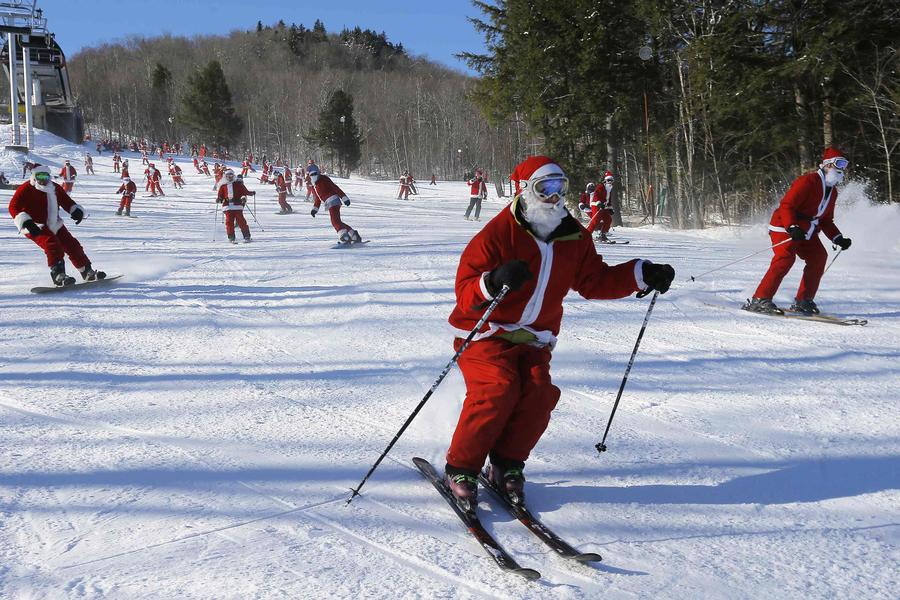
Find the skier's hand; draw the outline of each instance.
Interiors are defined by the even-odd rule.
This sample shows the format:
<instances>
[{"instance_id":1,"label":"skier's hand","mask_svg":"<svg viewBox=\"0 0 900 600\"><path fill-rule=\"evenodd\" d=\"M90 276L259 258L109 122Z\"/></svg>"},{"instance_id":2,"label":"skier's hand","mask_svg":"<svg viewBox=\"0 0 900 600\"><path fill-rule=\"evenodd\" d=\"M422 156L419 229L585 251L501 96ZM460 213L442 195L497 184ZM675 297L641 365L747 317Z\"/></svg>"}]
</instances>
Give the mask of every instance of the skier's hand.
<instances>
[{"instance_id":1,"label":"skier's hand","mask_svg":"<svg viewBox=\"0 0 900 600\"><path fill-rule=\"evenodd\" d=\"M578 206L580 211L587 211L588 207L587 206L583 204L579 204Z\"/></svg>"},{"instance_id":2,"label":"skier's hand","mask_svg":"<svg viewBox=\"0 0 900 600\"><path fill-rule=\"evenodd\" d=\"M80 223L85 217L84 213L81 208L76 207L70 214L76 225Z\"/></svg>"},{"instance_id":3,"label":"skier's hand","mask_svg":"<svg viewBox=\"0 0 900 600\"><path fill-rule=\"evenodd\" d=\"M349 206L351 203L350 199L349 198L345 196L346 197L342 197L341 201L345 206Z\"/></svg>"},{"instance_id":4,"label":"skier's hand","mask_svg":"<svg viewBox=\"0 0 900 600\"><path fill-rule=\"evenodd\" d=\"M318 211L318 209L314 207L314 208L311 209L310 213L312 217L315 217Z\"/></svg>"},{"instance_id":5,"label":"skier's hand","mask_svg":"<svg viewBox=\"0 0 900 600\"><path fill-rule=\"evenodd\" d=\"M23 223L23 227L31 236L35 237L41 234L41 229L33 220L29 219Z\"/></svg>"},{"instance_id":6,"label":"skier's hand","mask_svg":"<svg viewBox=\"0 0 900 600\"><path fill-rule=\"evenodd\" d=\"M505 284L512 291L516 291L521 288L525 281L532 279L533 275L530 271L526 262L522 260L514 260L503 264L490 272L486 278L486 284L487 290L492 297L496 296Z\"/></svg>"},{"instance_id":7,"label":"skier's hand","mask_svg":"<svg viewBox=\"0 0 900 600\"><path fill-rule=\"evenodd\" d=\"M793 241L804 241L806 238L805 232L797 225L792 225L787 228L787 232L790 236Z\"/></svg>"},{"instance_id":8,"label":"skier's hand","mask_svg":"<svg viewBox=\"0 0 900 600\"><path fill-rule=\"evenodd\" d=\"M852 242L851 239L845 237L839 234L838 236L834 238L833 243L838 246L843 250L847 250L851 245Z\"/></svg>"},{"instance_id":9,"label":"skier's hand","mask_svg":"<svg viewBox=\"0 0 900 600\"><path fill-rule=\"evenodd\" d=\"M668 291L675 275L674 269L669 264L655 264L649 261L645 261L642 266L642 275L644 282L647 286L647 291L656 290L663 294Z\"/></svg>"}]
</instances>

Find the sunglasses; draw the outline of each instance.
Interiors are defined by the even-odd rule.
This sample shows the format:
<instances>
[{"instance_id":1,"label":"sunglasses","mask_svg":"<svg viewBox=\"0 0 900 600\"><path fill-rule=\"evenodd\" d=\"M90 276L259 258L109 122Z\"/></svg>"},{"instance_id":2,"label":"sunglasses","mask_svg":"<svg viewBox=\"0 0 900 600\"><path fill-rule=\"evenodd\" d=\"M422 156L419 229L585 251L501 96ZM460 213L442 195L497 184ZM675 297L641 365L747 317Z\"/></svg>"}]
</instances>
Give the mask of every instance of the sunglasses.
<instances>
[{"instance_id":1,"label":"sunglasses","mask_svg":"<svg viewBox=\"0 0 900 600\"><path fill-rule=\"evenodd\" d=\"M50 181L51 177L50 174L46 173L38 173L34 175L36 181L42 184L45 184Z\"/></svg>"},{"instance_id":2,"label":"sunglasses","mask_svg":"<svg viewBox=\"0 0 900 600\"><path fill-rule=\"evenodd\" d=\"M542 200L546 200L556 195L561 197L566 195L568 188L568 179L560 175L549 175L544 178L537 180L533 185L533 189L537 196Z\"/></svg>"}]
</instances>

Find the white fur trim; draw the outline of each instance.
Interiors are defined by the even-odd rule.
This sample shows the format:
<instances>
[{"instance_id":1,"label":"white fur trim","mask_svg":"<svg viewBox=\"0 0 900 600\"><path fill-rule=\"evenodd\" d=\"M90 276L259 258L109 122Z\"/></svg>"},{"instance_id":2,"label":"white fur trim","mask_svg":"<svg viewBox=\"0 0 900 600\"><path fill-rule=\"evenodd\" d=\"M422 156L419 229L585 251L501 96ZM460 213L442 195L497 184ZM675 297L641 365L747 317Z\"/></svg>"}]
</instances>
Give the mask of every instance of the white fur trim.
<instances>
[{"instance_id":1,"label":"white fur trim","mask_svg":"<svg viewBox=\"0 0 900 600\"><path fill-rule=\"evenodd\" d=\"M553 163L549 163L542 166L537 169L530 175L529 179L534 179L548 175L555 174L564 175L564 173L559 165Z\"/></svg>"},{"instance_id":2,"label":"white fur trim","mask_svg":"<svg viewBox=\"0 0 900 600\"><path fill-rule=\"evenodd\" d=\"M642 259L638 259L635 265L634 272L635 281L638 288L642 291L646 291L648 287L646 283L643 279L643 266L646 261Z\"/></svg>"},{"instance_id":3,"label":"white fur trim","mask_svg":"<svg viewBox=\"0 0 900 600\"><path fill-rule=\"evenodd\" d=\"M493 300L493 296L488 292L487 285L487 277L489 276L489 272L485 272L479 279L479 288L483 296L488 300Z\"/></svg>"},{"instance_id":4,"label":"white fur trim","mask_svg":"<svg viewBox=\"0 0 900 600\"><path fill-rule=\"evenodd\" d=\"M25 233L28 231L24 228L24 224L26 221L33 220L29 214L25 212L20 212L14 219L15 224L20 233Z\"/></svg>"},{"instance_id":5,"label":"white fur trim","mask_svg":"<svg viewBox=\"0 0 900 600\"><path fill-rule=\"evenodd\" d=\"M341 202L341 198L335 194L331 196L323 202L324 208L328 209L334 206L338 206Z\"/></svg>"}]
</instances>

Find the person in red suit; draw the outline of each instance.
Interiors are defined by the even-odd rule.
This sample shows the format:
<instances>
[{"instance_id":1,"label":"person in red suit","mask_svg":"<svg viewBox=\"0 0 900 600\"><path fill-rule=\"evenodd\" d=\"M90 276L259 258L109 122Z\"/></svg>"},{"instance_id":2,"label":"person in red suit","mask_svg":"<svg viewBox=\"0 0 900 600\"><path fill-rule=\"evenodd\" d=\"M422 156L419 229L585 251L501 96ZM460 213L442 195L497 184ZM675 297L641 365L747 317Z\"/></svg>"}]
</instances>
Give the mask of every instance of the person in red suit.
<instances>
[{"instance_id":1,"label":"person in red suit","mask_svg":"<svg viewBox=\"0 0 900 600\"><path fill-rule=\"evenodd\" d=\"M88 153L86 153L84 161L85 169L85 174L94 174L93 163L92 156Z\"/></svg>"},{"instance_id":2,"label":"person in red suit","mask_svg":"<svg viewBox=\"0 0 900 600\"><path fill-rule=\"evenodd\" d=\"M173 162L171 165L171 174L173 181L173 185L176 189L180 189L184 187L183 172L180 166Z\"/></svg>"},{"instance_id":3,"label":"person in red suit","mask_svg":"<svg viewBox=\"0 0 900 600\"><path fill-rule=\"evenodd\" d=\"M121 169L121 157L117 151L112 157L114 170L115 173L119 173Z\"/></svg>"},{"instance_id":4,"label":"person in red suit","mask_svg":"<svg viewBox=\"0 0 900 600\"><path fill-rule=\"evenodd\" d=\"M408 171L404 171L399 180L400 186L398 195L397 199L403 199L407 200L410 192L409 177Z\"/></svg>"},{"instance_id":5,"label":"person in red suit","mask_svg":"<svg viewBox=\"0 0 900 600\"><path fill-rule=\"evenodd\" d=\"M592 215L592 209L590 205L591 199L596 187L595 183L589 182L586 186L585 190L580 194L579 203L579 208L589 220Z\"/></svg>"},{"instance_id":6,"label":"person in red suit","mask_svg":"<svg viewBox=\"0 0 900 600\"><path fill-rule=\"evenodd\" d=\"M742 308L755 312L783 314L783 310L774 303L773 299L782 281L799 256L805 263L802 279L790 311L816 315L820 312L814 300L823 274L828 254L819 237L819 231L823 232L834 245L846 250L851 246L851 240L844 237L834 222L834 208L838 193L836 186L840 184L850 163L841 151L833 147L824 150L823 160L818 170L803 175L795 180L773 214L768 228L774 254L770 265L752 298Z\"/></svg>"},{"instance_id":7,"label":"person in red suit","mask_svg":"<svg viewBox=\"0 0 900 600\"><path fill-rule=\"evenodd\" d=\"M161 188L161 180L162 176L160 171L156 168L154 163L150 163L144 173L147 180L146 186L146 190L151 191L151 196L165 196L165 195Z\"/></svg>"},{"instance_id":8,"label":"person in red suit","mask_svg":"<svg viewBox=\"0 0 900 600\"><path fill-rule=\"evenodd\" d=\"M277 214L289 214L293 212L292 206L287 201L287 187L284 167L273 167L272 170L277 198L280 208L280 212Z\"/></svg>"},{"instance_id":9,"label":"person in red suit","mask_svg":"<svg viewBox=\"0 0 900 600\"><path fill-rule=\"evenodd\" d=\"M65 162L59 174L59 175L63 180L63 188L67 194L72 191L77 173L76 169L71 164L69 160L65 160Z\"/></svg>"},{"instance_id":10,"label":"person in red suit","mask_svg":"<svg viewBox=\"0 0 900 600\"><path fill-rule=\"evenodd\" d=\"M252 165L249 159L245 159L242 163L242 167L241 176L242 178L246 178L248 171L256 172Z\"/></svg>"},{"instance_id":11,"label":"person in red suit","mask_svg":"<svg viewBox=\"0 0 900 600\"><path fill-rule=\"evenodd\" d=\"M217 202L222 204L225 217L226 234L230 242L235 243L235 222L239 226L245 243L250 243L251 237L249 227L243 214L247 196L255 195L256 191L249 191L241 180L236 180L234 171L229 168L224 171L222 182L218 189Z\"/></svg>"},{"instance_id":12,"label":"person in red suit","mask_svg":"<svg viewBox=\"0 0 900 600\"><path fill-rule=\"evenodd\" d=\"M351 202L344 192L327 176L320 174L319 169L314 163L306 167L308 177L314 188L314 205L310 212L311 216L315 217L320 207L324 206L329 212L332 225L338 234L338 242L342 244L362 242L359 232L341 220L341 204L348 207Z\"/></svg>"},{"instance_id":13,"label":"person in red suit","mask_svg":"<svg viewBox=\"0 0 900 600\"><path fill-rule=\"evenodd\" d=\"M592 214L591 220L587 228L589 232L593 233L599 229L599 241L604 242L608 241L607 234L611 228L613 211L612 204L612 192L614 180L613 174L609 171L605 171L603 185L597 186L591 198L590 203Z\"/></svg>"},{"instance_id":14,"label":"person in red suit","mask_svg":"<svg viewBox=\"0 0 900 600\"><path fill-rule=\"evenodd\" d=\"M203 174L203 172L200 166L199 160L196 155L193 158L193 163L198 174Z\"/></svg>"},{"instance_id":15,"label":"person in red suit","mask_svg":"<svg viewBox=\"0 0 900 600\"><path fill-rule=\"evenodd\" d=\"M466 182L470 189L470 201L464 216L466 220L469 220L473 208L475 209L474 220L480 220L480 213L483 199L487 197L487 188L485 183L483 171L480 169L476 169L473 177Z\"/></svg>"},{"instance_id":16,"label":"person in red suit","mask_svg":"<svg viewBox=\"0 0 900 600\"><path fill-rule=\"evenodd\" d=\"M107 276L104 272L94 270L80 243L66 228L59 215L60 207L68 213L77 225L85 218L85 211L81 206L74 202L62 186L51 181L50 170L45 166L36 166L33 170L29 181L22 184L16 189L9 203L9 212L18 230L40 247L45 253L53 283L59 286L75 284L75 278L66 275L64 257L68 256L71 263L81 274L85 281L103 279Z\"/></svg>"},{"instance_id":17,"label":"person in red suit","mask_svg":"<svg viewBox=\"0 0 900 600\"><path fill-rule=\"evenodd\" d=\"M120 216L124 213L125 216L130 216L131 205L136 195L136 184L129 178L125 178L116 193L122 194L120 205L115 214Z\"/></svg>"},{"instance_id":18,"label":"person in red suit","mask_svg":"<svg viewBox=\"0 0 900 600\"><path fill-rule=\"evenodd\" d=\"M599 256L589 233L567 210L564 202L569 182L559 164L545 156L530 156L518 165L510 178L516 183L516 198L476 234L461 255L456 276L456 304L448 320L459 333L453 344L457 350L482 316L483 310L506 285L510 290L458 361L466 386L466 396L446 458L446 482L462 510L472 510L477 502L477 475L490 457L486 475L513 503L524 501L524 466L530 454L547 427L551 413L560 397L560 391L550 380L550 362L563 314L563 300L571 289L587 299L615 299L650 290L666 293L675 274L671 266L635 259L611 267Z\"/></svg>"}]
</instances>

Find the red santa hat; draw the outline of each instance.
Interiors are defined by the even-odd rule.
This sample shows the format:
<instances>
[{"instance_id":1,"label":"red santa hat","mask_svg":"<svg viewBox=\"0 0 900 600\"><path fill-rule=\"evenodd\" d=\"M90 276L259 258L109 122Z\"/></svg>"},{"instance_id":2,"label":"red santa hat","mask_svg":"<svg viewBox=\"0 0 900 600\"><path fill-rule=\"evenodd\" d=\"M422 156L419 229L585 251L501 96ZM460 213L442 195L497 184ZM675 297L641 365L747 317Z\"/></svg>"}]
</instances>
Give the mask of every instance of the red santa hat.
<instances>
[{"instance_id":1,"label":"red santa hat","mask_svg":"<svg viewBox=\"0 0 900 600\"><path fill-rule=\"evenodd\" d=\"M552 159L546 156L537 155L528 157L516 166L509 179L514 182L516 189L516 195L519 195L529 180L536 179L547 175L556 174L563 176L565 175L561 167Z\"/></svg>"},{"instance_id":2,"label":"red santa hat","mask_svg":"<svg viewBox=\"0 0 900 600\"><path fill-rule=\"evenodd\" d=\"M836 147L830 146L824 150L822 165L835 163L837 160L842 159L849 162L849 159L846 158L844 153Z\"/></svg>"},{"instance_id":3,"label":"red santa hat","mask_svg":"<svg viewBox=\"0 0 900 600\"><path fill-rule=\"evenodd\" d=\"M604 175L604 180L610 179L614 179L613 173L611 171L607 170Z\"/></svg>"}]
</instances>

